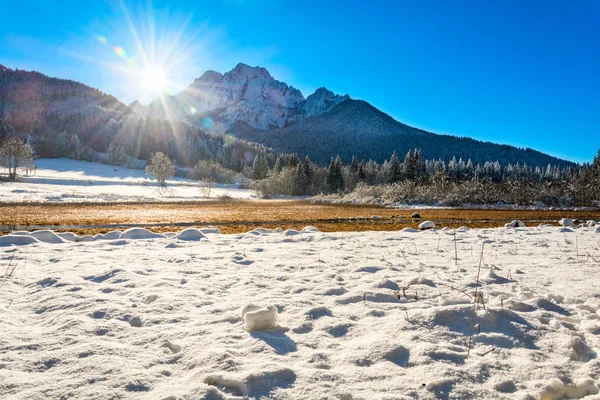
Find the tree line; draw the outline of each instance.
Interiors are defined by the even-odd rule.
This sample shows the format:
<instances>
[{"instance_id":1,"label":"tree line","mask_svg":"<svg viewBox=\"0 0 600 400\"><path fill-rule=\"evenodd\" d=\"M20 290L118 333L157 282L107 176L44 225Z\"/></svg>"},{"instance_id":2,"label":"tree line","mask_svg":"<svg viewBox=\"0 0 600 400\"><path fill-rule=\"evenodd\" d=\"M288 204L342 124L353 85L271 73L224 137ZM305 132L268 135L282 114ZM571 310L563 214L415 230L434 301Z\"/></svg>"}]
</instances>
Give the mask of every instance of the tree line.
<instances>
[{"instance_id":1,"label":"tree line","mask_svg":"<svg viewBox=\"0 0 600 400\"><path fill-rule=\"evenodd\" d=\"M255 180L252 187L266 196L281 195L297 196L322 194L345 195L354 193L358 196L386 196L390 202L403 201L455 205L462 203L495 203L500 202L524 204L539 202L549 205L565 206L570 205L600 205L600 151L591 164L577 165L564 167L549 165L544 168L515 163L502 164L498 161L479 163L453 158L448 162L440 159L434 160L426 159L420 149L409 150L401 161L395 152L381 164L371 161L358 161L354 156L350 164L344 165L339 156L331 159L328 167L321 167L306 157L302 162L296 154L280 154L270 169L267 159L255 158L251 177ZM380 188L376 191L365 189L374 187Z\"/></svg>"}]
</instances>

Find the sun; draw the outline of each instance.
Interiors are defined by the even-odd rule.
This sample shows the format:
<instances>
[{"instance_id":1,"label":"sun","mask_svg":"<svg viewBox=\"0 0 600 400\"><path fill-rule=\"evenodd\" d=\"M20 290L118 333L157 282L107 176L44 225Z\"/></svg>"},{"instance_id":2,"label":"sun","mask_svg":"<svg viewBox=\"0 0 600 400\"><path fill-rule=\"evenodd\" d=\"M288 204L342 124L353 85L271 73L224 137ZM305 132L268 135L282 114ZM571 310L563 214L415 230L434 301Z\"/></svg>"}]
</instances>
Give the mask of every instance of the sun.
<instances>
[{"instance_id":1,"label":"sun","mask_svg":"<svg viewBox=\"0 0 600 400\"><path fill-rule=\"evenodd\" d=\"M143 85L145 89L157 93L162 92L166 90L168 85L168 80L166 72L162 68L158 67L149 67L141 72L141 80Z\"/></svg>"}]
</instances>

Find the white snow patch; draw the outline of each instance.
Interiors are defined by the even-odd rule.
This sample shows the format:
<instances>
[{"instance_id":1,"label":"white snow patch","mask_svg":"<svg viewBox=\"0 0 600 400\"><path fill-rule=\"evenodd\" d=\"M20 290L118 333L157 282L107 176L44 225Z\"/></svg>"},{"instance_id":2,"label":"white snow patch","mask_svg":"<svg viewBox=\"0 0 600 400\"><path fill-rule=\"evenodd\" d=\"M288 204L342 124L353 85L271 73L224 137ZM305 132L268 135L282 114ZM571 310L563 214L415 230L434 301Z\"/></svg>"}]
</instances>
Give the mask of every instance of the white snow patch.
<instances>
[{"instance_id":1,"label":"white snow patch","mask_svg":"<svg viewBox=\"0 0 600 400\"><path fill-rule=\"evenodd\" d=\"M140 201L197 201L210 200L201 195L201 189L205 183L189 179L179 178L168 179L165 186L160 185L142 170L119 167L97 163L60 158L61 159L39 159L35 161L37 168L34 174L22 176L21 182L5 182L0 185L0 202L50 202L54 203L77 202L117 202ZM210 193L212 199L226 195L230 197L247 199L256 198L254 192L231 185L215 184Z\"/></svg>"},{"instance_id":2,"label":"white snow patch","mask_svg":"<svg viewBox=\"0 0 600 400\"><path fill-rule=\"evenodd\" d=\"M436 226L434 222L432 221L425 221L420 224L419 223L418 229L421 230L425 230L436 229Z\"/></svg>"},{"instance_id":3,"label":"white snow patch","mask_svg":"<svg viewBox=\"0 0 600 400\"><path fill-rule=\"evenodd\" d=\"M559 222L560 225L564 227L571 227L576 228L576 226L572 219L566 218L562 218Z\"/></svg>"},{"instance_id":4,"label":"white snow patch","mask_svg":"<svg viewBox=\"0 0 600 400\"><path fill-rule=\"evenodd\" d=\"M525 227L525 225L523 221L519 220L514 220L509 223L505 224L505 227L510 228L521 228Z\"/></svg>"}]
</instances>

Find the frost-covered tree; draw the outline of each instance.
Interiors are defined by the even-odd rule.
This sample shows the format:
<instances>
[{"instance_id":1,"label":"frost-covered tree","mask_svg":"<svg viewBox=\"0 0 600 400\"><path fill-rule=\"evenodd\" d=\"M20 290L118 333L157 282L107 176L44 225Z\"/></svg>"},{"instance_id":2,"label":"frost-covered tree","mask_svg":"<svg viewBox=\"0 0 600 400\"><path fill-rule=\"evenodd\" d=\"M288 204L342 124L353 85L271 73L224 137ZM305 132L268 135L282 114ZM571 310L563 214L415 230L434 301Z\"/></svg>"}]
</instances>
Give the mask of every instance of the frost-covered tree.
<instances>
[{"instance_id":1,"label":"frost-covered tree","mask_svg":"<svg viewBox=\"0 0 600 400\"><path fill-rule=\"evenodd\" d=\"M402 168L399 160L395 151L394 151L391 157L389 162L388 175L388 182L393 183L400 181L402 177Z\"/></svg>"},{"instance_id":2,"label":"frost-covered tree","mask_svg":"<svg viewBox=\"0 0 600 400\"><path fill-rule=\"evenodd\" d=\"M0 147L0 164L9 170L9 181L15 181L17 174L17 168L29 165L34 161L34 151L30 144L26 143L22 138L8 138Z\"/></svg>"},{"instance_id":3,"label":"frost-covered tree","mask_svg":"<svg viewBox=\"0 0 600 400\"><path fill-rule=\"evenodd\" d=\"M111 143L108 149L107 154L107 163L111 165L120 166L124 166L127 162L128 157L124 147L122 145L118 144Z\"/></svg>"},{"instance_id":4,"label":"frost-covered tree","mask_svg":"<svg viewBox=\"0 0 600 400\"><path fill-rule=\"evenodd\" d=\"M155 178L162 185L164 185L166 180L174 175L175 167L171 160L162 152L158 152L153 154L151 158L149 163L146 168L146 172Z\"/></svg>"}]
</instances>

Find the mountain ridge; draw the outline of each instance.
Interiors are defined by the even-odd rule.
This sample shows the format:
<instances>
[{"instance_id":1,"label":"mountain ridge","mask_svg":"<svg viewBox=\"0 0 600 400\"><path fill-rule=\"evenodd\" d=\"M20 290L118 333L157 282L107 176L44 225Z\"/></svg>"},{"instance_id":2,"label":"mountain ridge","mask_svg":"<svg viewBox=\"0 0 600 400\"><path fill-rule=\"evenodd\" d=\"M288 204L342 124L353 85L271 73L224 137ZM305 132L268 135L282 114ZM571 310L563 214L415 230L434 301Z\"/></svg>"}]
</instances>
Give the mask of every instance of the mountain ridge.
<instances>
[{"instance_id":1,"label":"mountain ridge","mask_svg":"<svg viewBox=\"0 0 600 400\"><path fill-rule=\"evenodd\" d=\"M208 70L177 95L153 101L148 108L151 115L183 119L193 124L205 126L208 119L213 131L228 133L234 136L271 147L279 152L294 152L323 164L338 153L346 163L354 156L367 160L371 159L383 163L395 151L401 156L414 147L421 148L427 158L441 159L448 161L454 156L475 162L495 161L527 163L544 167L548 164L566 166L575 164L531 149L520 149L514 146L484 142L465 137L437 134L404 124L365 101L352 99L348 94L340 95L321 87L305 98L299 90L275 79L266 68L239 63L231 70L224 73ZM136 109L145 110L136 105Z\"/></svg>"}]
</instances>

